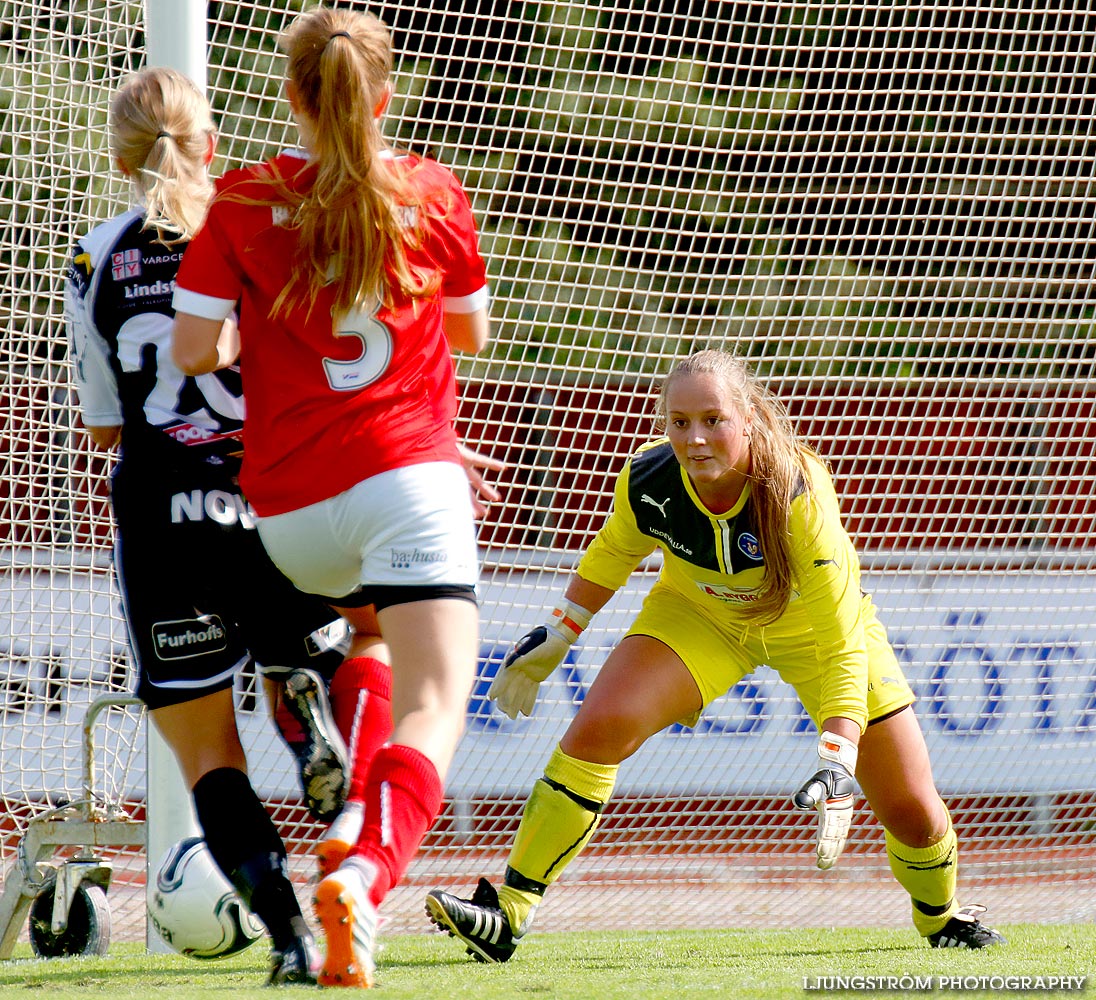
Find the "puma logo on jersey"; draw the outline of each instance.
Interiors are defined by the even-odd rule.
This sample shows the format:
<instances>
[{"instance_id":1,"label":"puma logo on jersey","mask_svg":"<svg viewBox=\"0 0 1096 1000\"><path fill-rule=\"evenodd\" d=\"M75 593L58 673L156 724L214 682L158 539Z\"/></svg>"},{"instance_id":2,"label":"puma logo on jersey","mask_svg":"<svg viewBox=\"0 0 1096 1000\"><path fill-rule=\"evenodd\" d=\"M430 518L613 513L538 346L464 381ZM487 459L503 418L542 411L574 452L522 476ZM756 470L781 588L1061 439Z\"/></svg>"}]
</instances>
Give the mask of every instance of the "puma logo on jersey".
<instances>
[{"instance_id":1,"label":"puma logo on jersey","mask_svg":"<svg viewBox=\"0 0 1096 1000\"><path fill-rule=\"evenodd\" d=\"M669 497L660 503L647 494L643 494L641 497L641 502L645 502L657 508L664 518L667 516L665 508L670 499Z\"/></svg>"},{"instance_id":2,"label":"puma logo on jersey","mask_svg":"<svg viewBox=\"0 0 1096 1000\"><path fill-rule=\"evenodd\" d=\"M830 558L826 559L815 559L813 562L814 567L818 568L827 565L834 565L836 568L839 564L835 558Z\"/></svg>"}]
</instances>

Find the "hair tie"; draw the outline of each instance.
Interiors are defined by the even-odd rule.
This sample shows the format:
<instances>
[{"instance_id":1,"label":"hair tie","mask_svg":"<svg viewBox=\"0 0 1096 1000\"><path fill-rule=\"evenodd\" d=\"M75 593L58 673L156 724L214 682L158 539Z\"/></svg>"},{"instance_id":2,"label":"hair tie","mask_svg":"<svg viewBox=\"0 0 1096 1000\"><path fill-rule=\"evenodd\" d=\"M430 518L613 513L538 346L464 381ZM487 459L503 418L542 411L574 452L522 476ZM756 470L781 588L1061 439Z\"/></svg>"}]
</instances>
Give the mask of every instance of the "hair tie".
<instances>
[{"instance_id":1,"label":"hair tie","mask_svg":"<svg viewBox=\"0 0 1096 1000\"><path fill-rule=\"evenodd\" d=\"M336 37L344 37L348 39L352 37L349 32L344 30L340 30L332 33L329 37L328 42Z\"/></svg>"},{"instance_id":2,"label":"hair tie","mask_svg":"<svg viewBox=\"0 0 1096 1000\"><path fill-rule=\"evenodd\" d=\"M163 138L172 138L171 133L167 131L162 130L157 133L156 139Z\"/></svg>"}]
</instances>

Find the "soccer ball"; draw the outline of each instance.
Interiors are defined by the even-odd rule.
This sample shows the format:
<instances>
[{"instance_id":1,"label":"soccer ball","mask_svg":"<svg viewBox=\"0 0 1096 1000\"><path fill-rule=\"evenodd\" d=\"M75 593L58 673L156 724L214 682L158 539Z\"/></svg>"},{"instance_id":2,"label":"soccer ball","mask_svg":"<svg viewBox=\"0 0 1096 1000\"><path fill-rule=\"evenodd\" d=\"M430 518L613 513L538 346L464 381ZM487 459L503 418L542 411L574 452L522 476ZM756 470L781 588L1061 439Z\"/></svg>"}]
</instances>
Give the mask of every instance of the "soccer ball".
<instances>
[{"instance_id":1,"label":"soccer ball","mask_svg":"<svg viewBox=\"0 0 1096 1000\"><path fill-rule=\"evenodd\" d=\"M148 890L148 910L151 921L165 943L178 953L198 959L222 958L246 949L265 932L262 923L249 912L232 886L218 868L203 838L191 837L179 841L168 850L158 864Z\"/></svg>"}]
</instances>

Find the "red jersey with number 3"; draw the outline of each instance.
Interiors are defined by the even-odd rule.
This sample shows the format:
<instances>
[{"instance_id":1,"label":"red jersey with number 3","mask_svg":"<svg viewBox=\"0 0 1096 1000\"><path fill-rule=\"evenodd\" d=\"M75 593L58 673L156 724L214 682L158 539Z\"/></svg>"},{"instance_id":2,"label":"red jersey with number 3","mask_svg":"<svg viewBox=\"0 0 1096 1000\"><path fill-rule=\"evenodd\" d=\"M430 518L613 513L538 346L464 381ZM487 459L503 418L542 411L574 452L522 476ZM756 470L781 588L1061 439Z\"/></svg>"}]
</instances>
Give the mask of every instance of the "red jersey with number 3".
<instances>
[{"instance_id":1,"label":"red jersey with number 3","mask_svg":"<svg viewBox=\"0 0 1096 1000\"><path fill-rule=\"evenodd\" d=\"M454 426L456 399L454 366L442 324L443 312L471 313L487 305L485 273L468 198L451 172L434 161L409 157L394 158L393 167L404 170L423 204L407 208L409 225L420 211L428 217L420 247L407 246L410 266L440 275L439 291L425 298L397 298L392 308L381 306L332 321L333 292L321 292L310 312L306 304L272 318L273 304L290 280L298 233L287 224L289 210L269 204L273 187L261 179L273 170L296 186L310 183L315 171L300 152L288 152L264 164L225 174L203 227L187 248L177 279L175 311L220 320L238 308L241 343L240 363L246 407L241 487L260 516L297 509L341 493L366 478L394 468L433 461L460 462Z\"/></svg>"}]
</instances>

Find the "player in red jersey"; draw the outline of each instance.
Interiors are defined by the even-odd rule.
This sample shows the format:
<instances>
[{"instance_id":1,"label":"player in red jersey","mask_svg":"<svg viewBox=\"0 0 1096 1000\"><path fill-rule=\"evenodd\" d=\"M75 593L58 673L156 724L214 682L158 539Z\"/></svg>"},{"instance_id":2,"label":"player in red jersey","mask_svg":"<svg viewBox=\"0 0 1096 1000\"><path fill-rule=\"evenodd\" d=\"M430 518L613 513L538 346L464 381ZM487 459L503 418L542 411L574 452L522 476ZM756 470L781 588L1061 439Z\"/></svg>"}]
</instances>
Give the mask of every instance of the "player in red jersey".
<instances>
[{"instance_id":1,"label":"player in red jersey","mask_svg":"<svg viewBox=\"0 0 1096 1000\"><path fill-rule=\"evenodd\" d=\"M457 398L451 350L478 352L488 340L487 283L468 200L452 174L434 162L392 152L378 125L390 99L391 43L387 28L371 14L321 8L297 16L282 40L289 62L286 89L306 149L226 176L180 270L175 297L174 358L185 373L214 371L227 359L221 323L238 307L245 398L243 487L260 517L259 532L275 563L304 591L321 595L356 628L371 604L392 657L393 734L369 767L362 834L347 859L318 885L314 901L328 941L321 984L371 986L377 907L402 875L442 805L442 783L461 734L478 651L477 567L472 509L453 426Z\"/></svg>"}]
</instances>

